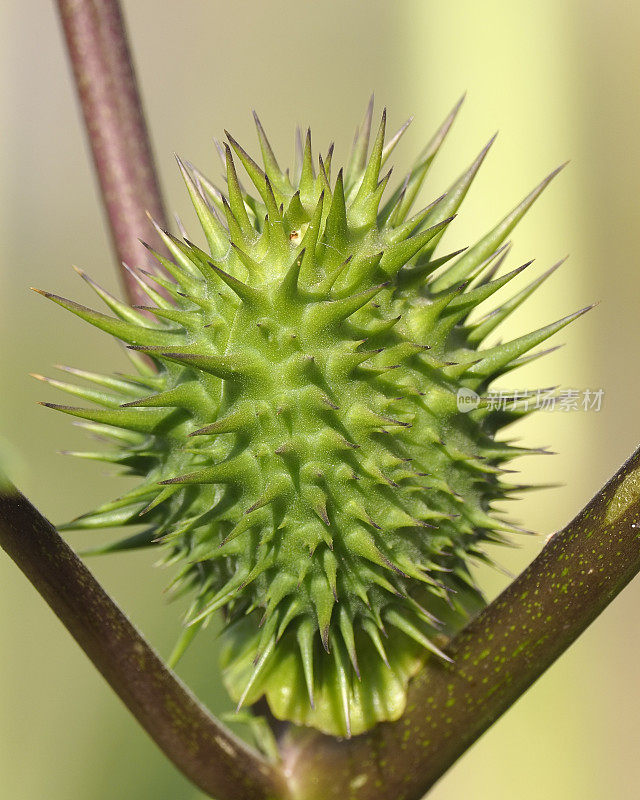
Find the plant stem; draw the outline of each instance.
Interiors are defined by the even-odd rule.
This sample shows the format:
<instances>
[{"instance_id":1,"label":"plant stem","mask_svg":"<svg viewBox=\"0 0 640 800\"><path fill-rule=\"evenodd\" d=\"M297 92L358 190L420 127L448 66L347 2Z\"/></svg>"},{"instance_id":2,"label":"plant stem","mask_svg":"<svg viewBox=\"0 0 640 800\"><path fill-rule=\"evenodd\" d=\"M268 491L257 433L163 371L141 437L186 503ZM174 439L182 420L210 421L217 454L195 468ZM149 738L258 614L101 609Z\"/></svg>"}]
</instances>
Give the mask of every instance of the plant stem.
<instances>
[{"instance_id":1,"label":"plant stem","mask_svg":"<svg viewBox=\"0 0 640 800\"><path fill-rule=\"evenodd\" d=\"M372 800L383 795L398 800L417 800L491 726L572 643L640 570L640 449L566 528L553 536L533 563L444 649L454 662L450 665L431 660L410 687L406 712L398 722L379 725L370 733L342 742L309 730L291 729L282 741L285 770L291 777L294 797L309 800Z\"/></svg>"},{"instance_id":2,"label":"plant stem","mask_svg":"<svg viewBox=\"0 0 640 800\"><path fill-rule=\"evenodd\" d=\"M166 228L166 217L154 165L150 143L127 40L123 18L118 0L57 0L58 7L99 182L121 278L129 303L147 305L148 299L133 278L122 266L122 262L134 266L143 266L155 272L156 262L138 240L142 237L162 252L164 248L146 215L147 210L161 226Z\"/></svg>"},{"instance_id":3,"label":"plant stem","mask_svg":"<svg viewBox=\"0 0 640 800\"><path fill-rule=\"evenodd\" d=\"M145 730L172 761L197 787L218 800L264 800L289 797L285 783L277 767L270 764L234 736L207 711L165 665L47 520L17 491L4 479L0 484L0 545L16 563L57 615L84 651Z\"/></svg>"}]
</instances>

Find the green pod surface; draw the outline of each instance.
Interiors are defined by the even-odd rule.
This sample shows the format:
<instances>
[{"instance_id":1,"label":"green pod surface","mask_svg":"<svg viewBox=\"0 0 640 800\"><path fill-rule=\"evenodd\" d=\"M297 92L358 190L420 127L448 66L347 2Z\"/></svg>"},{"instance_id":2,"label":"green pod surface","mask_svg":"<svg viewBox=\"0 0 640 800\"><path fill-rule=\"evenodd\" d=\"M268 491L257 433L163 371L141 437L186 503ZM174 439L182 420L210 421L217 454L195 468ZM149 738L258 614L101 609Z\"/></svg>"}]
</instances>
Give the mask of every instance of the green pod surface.
<instances>
[{"instance_id":1,"label":"green pod surface","mask_svg":"<svg viewBox=\"0 0 640 800\"><path fill-rule=\"evenodd\" d=\"M538 286L541 279L482 315L473 313L522 270L496 277L510 232L551 178L546 180L472 248L445 256L437 253L440 239L454 217L486 153L487 147L442 197L415 215L411 210L432 161L457 113L457 106L395 190L382 170L406 125L385 145L385 113L371 143L371 105L359 130L348 166L332 178L332 151L314 161L309 133L292 171L282 171L258 120L263 168L229 135L225 151L226 191L216 189L195 169L179 163L209 250L160 230L171 258L159 255L159 275L138 275L151 300L146 316L93 285L114 316L106 315L51 294L47 297L128 345L136 373L115 378L69 369L93 388L53 381L54 386L89 401L89 408L53 405L114 442L111 451L77 455L121 464L139 483L128 494L67 524L72 529L144 524L144 530L102 550L158 547L178 569L173 591L193 593L193 601L173 661L213 614L223 614L223 678L238 707L265 697L274 716L340 736L358 735L380 721L397 719L405 707L407 682L428 657L443 658L441 643L484 604L469 568L474 560L487 561L484 544L501 540L513 527L492 515L492 505L510 492L503 479L505 461L527 452L495 438L500 429L526 411L516 400L508 413L481 400L494 379L523 362L523 356L577 316L571 316L507 343L484 347L485 338ZM238 178L236 161L243 166L255 191L247 194Z\"/></svg>"}]
</instances>

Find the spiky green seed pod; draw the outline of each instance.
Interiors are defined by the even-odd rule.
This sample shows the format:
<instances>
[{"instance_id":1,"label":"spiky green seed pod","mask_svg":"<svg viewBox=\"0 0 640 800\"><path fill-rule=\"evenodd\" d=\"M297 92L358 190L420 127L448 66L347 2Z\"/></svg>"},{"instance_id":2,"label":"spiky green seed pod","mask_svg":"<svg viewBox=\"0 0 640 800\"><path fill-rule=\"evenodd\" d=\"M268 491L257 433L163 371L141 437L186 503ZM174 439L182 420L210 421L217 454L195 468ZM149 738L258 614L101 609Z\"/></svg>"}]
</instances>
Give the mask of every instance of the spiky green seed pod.
<instances>
[{"instance_id":1,"label":"spiky green seed pod","mask_svg":"<svg viewBox=\"0 0 640 800\"><path fill-rule=\"evenodd\" d=\"M467 414L458 409L459 390L483 394L493 380L532 357L526 354L573 319L575 314L507 343L481 348L484 339L541 283L543 276L479 319L470 322L468 315L520 272L520 268L496 278L510 232L552 178L553 173L473 247L451 255L436 255L437 244L457 211L490 145L443 196L418 213L410 213L426 174L457 112L457 106L418 158L406 179L392 192L381 172L404 127L385 145L385 113L370 147L372 109L370 104L347 167L332 178L332 148L314 164L310 133L298 141L298 159L292 173L282 171L256 117L264 169L230 136L222 152L226 173L226 196L192 168L179 163L210 252L159 229L171 258L156 254L163 273L136 276L152 302L146 311L129 307L89 281L115 316L107 316L52 294L46 296L127 344L137 372L129 377L108 377L69 369L95 389L50 380L53 385L90 402L91 407L53 406L115 442L110 452L77 454L118 464L142 480L128 494L65 526L70 529L146 524L144 531L105 549L112 551L144 546L163 547L168 562L181 565L173 587L196 595L173 660L214 612L223 611L225 624L223 662L226 686L239 707L265 696L274 715L338 735L353 735L402 714L407 683L429 654L444 658L438 644L484 602L468 568L473 559L487 560L483 544L500 540L513 527L492 517L490 507L510 490L501 482L504 462L526 451L495 440L495 432L525 412L496 410L483 402ZM237 158L258 194L247 194L236 176Z\"/></svg>"}]
</instances>

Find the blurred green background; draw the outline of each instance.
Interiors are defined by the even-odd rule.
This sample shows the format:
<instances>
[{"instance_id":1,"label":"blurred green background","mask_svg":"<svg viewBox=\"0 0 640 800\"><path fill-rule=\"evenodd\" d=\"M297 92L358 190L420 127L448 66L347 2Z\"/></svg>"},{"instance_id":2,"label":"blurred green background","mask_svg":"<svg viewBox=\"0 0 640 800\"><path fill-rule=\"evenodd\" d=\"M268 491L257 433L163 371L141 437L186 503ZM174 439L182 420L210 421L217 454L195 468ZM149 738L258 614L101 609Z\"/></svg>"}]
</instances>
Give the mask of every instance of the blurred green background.
<instances>
[{"instance_id":1,"label":"blurred green background","mask_svg":"<svg viewBox=\"0 0 640 800\"><path fill-rule=\"evenodd\" d=\"M283 164L292 152L294 123L313 126L315 144L337 143L337 156L344 158L371 90L375 90L379 112L386 103L393 125L416 113L397 160L402 170L465 89L468 99L429 180L424 201L439 195L498 128L500 135L446 240L454 248L476 238L559 162L572 161L517 230L510 268L536 256L535 270L545 269L568 252L571 259L503 332L515 335L599 299L599 306L560 337L566 347L511 378L511 387L604 388L601 412L542 413L520 426L519 434L531 444L551 445L560 455L521 462L522 478L564 483L561 488L530 495L511 507L519 522L543 534L497 556L516 573L540 550L544 536L565 524L630 453L639 439L637 368L640 228L637 218L640 165L638 82L640 75L640 5L622 0L580 0L524 2L460 0L452 4L409 0L218 2L130 0L124 3L167 204L194 228L172 154L175 150L217 179L220 171L212 141L226 127L256 150L249 109L257 107ZM30 499L53 521L65 520L118 493L125 484L98 466L68 461L55 450L82 446L86 439L68 420L36 405L36 399L59 400L57 395L26 376L31 371L51 374L54 362L108 370L124 368L125 360L113 342L28 290L32 284L86 302L91 297L70 267L75 262L112 291L117 287L88 155L52 1L1 0L0 7L0 241L0 436L13 452L13 475ZM14 565L0 556L0 797L14 800L191 799L199 796L147 739ZM640 583L636 582L432 791L430 798L591 800L636 798L640 793L640 680ZM161 594L170 577L145 554L92 561L92 570L165 656L176 634L181 607L168 605ZM228 708L219 686L213 636L201 636L179 671L215 712ZM508 579L483 573L488 593L493 596ZM84 546L105 537L90 533L72 536L73 546Z\"/></svg>"}]
</instances>

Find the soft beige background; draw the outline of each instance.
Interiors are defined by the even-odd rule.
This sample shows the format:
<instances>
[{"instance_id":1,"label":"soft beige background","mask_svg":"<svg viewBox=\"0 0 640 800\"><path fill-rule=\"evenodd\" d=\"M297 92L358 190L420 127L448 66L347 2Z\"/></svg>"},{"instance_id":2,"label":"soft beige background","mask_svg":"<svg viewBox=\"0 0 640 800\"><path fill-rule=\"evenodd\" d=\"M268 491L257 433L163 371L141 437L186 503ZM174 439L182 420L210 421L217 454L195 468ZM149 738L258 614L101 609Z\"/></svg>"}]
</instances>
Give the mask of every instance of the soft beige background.
<instances>
[{"instance_id":1,"label":"soft beige background","mask_svg":"<svg viewBox=\"0 0 640 800\"><path fill-rule=\"evenodd\" d=\"M256 150L249 109L259 109L283 163L289 156L294 123L311 123L317 144L335 138L342 158L371 90L389 109L392 124L417 114L398 159L403 167L465 89L469 98L432 175L426 200L432 199L457 175L497 127L501 134L448 239L459 246L481 233L560 161L572 160L517 232L511 267L535 256L540 271L568 252L572 258L505 332L516 334L598 299L601 305L560 337L567 346L530 370L511 377L516 389L559 383L565 388L605 388L601 413L546 414L521 426L522 437L560 452L522 465L524 477L564 482L563 488L532 495L515 505L514 512L525 525L547 534L565 523L629 454L638 441L639 250L640 114L638 103L640 5L622 0L539 0L535 3L494 0L437 3L414 0L219 2L129 0L125 6L168 206L189 216L172 154L175 150L217 177L219 169L210 138L226 127ZM108 287L116 288L101 216L52 2L1 0L0 13L0 434L15 452L14 474L29 497L53 520L63 520L118 492L123 484L100 467L73 463L54 453L85 441L69 421L35 405L35 399L59 399L27 377L29 371L51 373L53 362L111 370L125 363L112 343L27 289L32 284L86 301L90 296L69 267L76 262ZM0 556L0 797L16 800L188 799L198 796L149 742L16 568ZM433 800L539 800L626 800L640 795L640 679L640 583L632 585L576 644L431 792ZM151 557L138 555L91 562L96 574L165 655L172 644L180 608L166 606L160 592L170 576L151 567ZM219 689L213 642L204 638L186 658L181 673L216 711L227 708ZM543 544L540 537L518 550L499 554L514 572L522 568ZM486 575L488 590L494 594L506 579ZM78 547L102 534L73 535Z\"/></svg>"}]
</instances>

